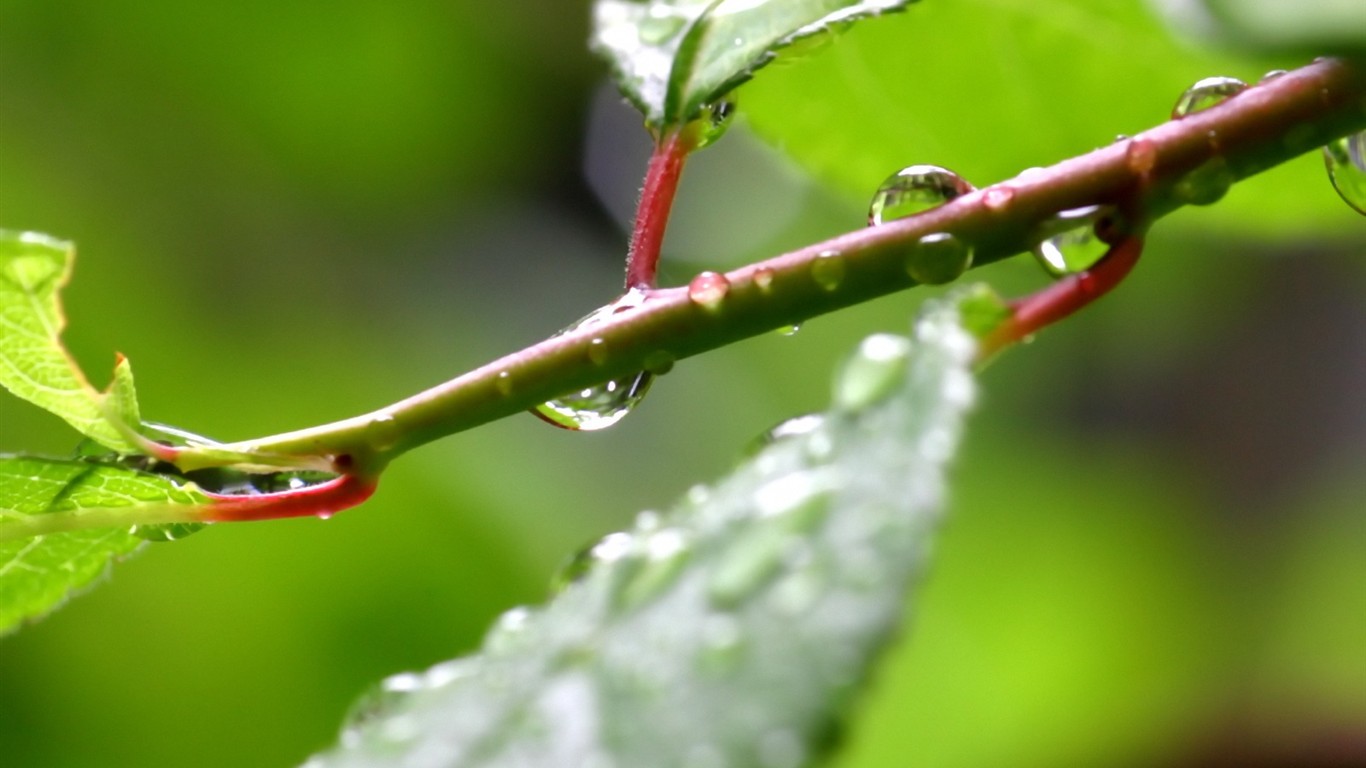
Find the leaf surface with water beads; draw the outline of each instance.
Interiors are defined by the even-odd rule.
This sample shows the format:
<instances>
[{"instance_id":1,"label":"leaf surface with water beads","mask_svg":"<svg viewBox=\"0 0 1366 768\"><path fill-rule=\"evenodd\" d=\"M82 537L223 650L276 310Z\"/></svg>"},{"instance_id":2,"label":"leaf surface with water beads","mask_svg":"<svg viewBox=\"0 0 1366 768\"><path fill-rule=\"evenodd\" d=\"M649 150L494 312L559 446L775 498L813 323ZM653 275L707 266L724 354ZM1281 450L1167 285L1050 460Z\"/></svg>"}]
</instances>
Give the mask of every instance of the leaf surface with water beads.
<instances>
[{"instance_id":1,"label":"leaf surface with water beads","mask_svg":"<svg viewBox=\"0 0 1366 768\"><path fill-rule=\"evenodd\" d=\"M929 536L944 505L944 468L954 452L963 415L973 400L975 340L960 322L959 304L980 304L980 294L936 302L917 322L912 339L884 334L868 338L836 377L832 409L767 444L722 482L695 489L668 514L641 513L632 530L610 535L573 561L562 589L544 608L511 610L488 634L480 654L390 679L359 705L337 748L308 762L309 768L403 764L409 766L658 765L661 754L676 756L679 765L750 765L794 768L814 761L827 748L847 705L901 617L907 589L923 563Z\"/></svg>"},{"instance_id":2,"label":"leaf surface with water beads","mask_svg":"<svg viewBox=\"0 0 1366 768\"><path fill-rule=\"evenodd\" d=\"M189 520L195 510L210 501L192 485L180 485L166 477L119 466L79 460L62 460L27 457L0 457L0 634L15 628L20 622L46 614L103 573L112 559L132 552L144 539L131 532L132 524L167 523Z\"/></svg>"},{"instance_id":3,"label":"leaf surface with water beads","mask_svg":"<svg viewBox=\"0 0 1366 768\"><path fill-rule=\"evenodd\" d=\"M105 401L109 397L109 412L136 424L137 409L131 369L124 358L118 360L109 395L98 392L86 379L59 339L65 322L58 295L70 276L75 249L71 243L34 233L0 230L0 384L17 396L59 416L88 437L115 451L138 454L139 450L117 429L106 412Z\"/></svg>"},{"instance_id":4,"label":"leaf surface with water beads","mask_svg":"<svg viewBox=\"0 0 1366 768\"><path fill-rule=\"evenodd\" d=\"M774 58L775 51L805 37L830 33L832 25L846 24L856 19L902 9L915 0L644 0L597 0L594 11L593 47L610 61L622 91L645 115L647 123L654 126L679 125L696 117L706 104L714 103Z\"/></svg>"}]
</instances>

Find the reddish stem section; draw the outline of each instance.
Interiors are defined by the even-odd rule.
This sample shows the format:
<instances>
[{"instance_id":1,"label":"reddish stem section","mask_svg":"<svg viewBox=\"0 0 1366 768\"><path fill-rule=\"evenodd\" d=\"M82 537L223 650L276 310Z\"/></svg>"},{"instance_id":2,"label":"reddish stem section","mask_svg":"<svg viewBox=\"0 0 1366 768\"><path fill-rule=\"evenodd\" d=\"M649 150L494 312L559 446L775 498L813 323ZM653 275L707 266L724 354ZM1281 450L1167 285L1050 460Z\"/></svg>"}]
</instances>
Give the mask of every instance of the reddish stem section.
<instances>
[{"instance_id":1,"label":"reddish stem section","mask_svg":"<svg viewBox=\"0 0 1366 768\"><path fill-rule=\"evenodd\" d=\"M648 289L655 286L659 258L669 215L687 155L693 150L695 141L688 132L675 130L665 135L657 142L649 163L637 210L634 228L628 254L625 284L628 290L634 288Z\"/></svg>"},{"instance_id":2,"label":"reddish stem section","mask_svg":"<svg viewBox=\"0 0 1366 768\"><path fill-rule=\"evenodd\" d=\"M306 516L315 516L325 519L340 511L356 506L368 499L376 489L376 480L344 474L326 482L296 490L251 496L243 496L206 493L213 501L204 519L213 522L234 522L277 519Z\"/></svg>"},{"instance_id":3,"label":"reddish stem section","mask_svg":"<svg viewBox=\"0 0 1366 768\"><path fill-rule=\"evenodd\" d=\"M1143 242L1139 236L1127 236L1112 246L1102 258L1088 270L1064 278L1038 292L1011 302L1012 317L1003 323L982 341L980 355L982 359L988 358L1004 348L1076 312L1112 290L1129 274L1141 254Z\"/></svg>"}]
</instances>

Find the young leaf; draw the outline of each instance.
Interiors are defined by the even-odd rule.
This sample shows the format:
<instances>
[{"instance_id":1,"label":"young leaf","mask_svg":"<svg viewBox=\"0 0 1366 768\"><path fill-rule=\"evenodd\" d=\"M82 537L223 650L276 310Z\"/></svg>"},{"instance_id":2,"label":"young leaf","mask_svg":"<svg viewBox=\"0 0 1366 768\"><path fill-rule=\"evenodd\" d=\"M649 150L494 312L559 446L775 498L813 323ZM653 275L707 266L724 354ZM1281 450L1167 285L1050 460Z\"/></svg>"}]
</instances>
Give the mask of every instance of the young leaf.
<instances>
[{"instance_id":1,"label":"young leaf","mask_svg":"<svg viewBox=\"0 0 1366 768\"><path fill-rule=\"evenodd\" d=\"M20 622L43 615L104 572L111 559L130 553L144 540L130 531L135 520L138 524L179 522L189 519L195 506L209 502L193 485L180 486L165 477L116 466L76 460L58 460L29 457L0 457L0 635L15 628Z\"/></svg>"},{"instance_id":2,"label":"young leaf","mask_svg":"<svg viewBox=\"0 0 1366 768\"><path fill-rule=\"evenodd\" d=\"M79 431L110 449L123 453L138 453L138 448L110 423L103 406L105 397L90 384L59 340L65 322L58 294L69 278L74 256L74 245L41 234L0 230L0 331L0 386L66 420ZM112 387L114 412L125 418L138 414L131 371L126 360L120 358Z\"/></svg>"},{"instance_id":3,"label":"young leaf","mask_svg":"<svg viewBox=\"0 0 1366 768\"><path fill-rule=\"evenodd\" d=\"M486 638L481 654L388 679L371 699L360 703L337 748L308 762L309 768L382 765L469 766L661 765L662 754L678 765L804 766L826 749L851 698L900 619L908 586L924 561L929 535L943 505L944 468L955 448L963 415L973 397L974 338L960 326L956 304L946 300L921 316L912 340L884 334L868 338L835 380L833 409L823 417L804 417L771 434L769 443L725 480L710 488L697 487L668 516L642 513L632 531L608 536L569 566L569 584L544 609L509 611Z\"/></svg>"},{"instance_id":4,"label":"young leaf","mask_svg":"<svg viewBox=\"0 0 1366 768\"><path fill-rule=\"evenodd\" d=\"M697 116L705 104L717 101L774 58L775 51L801 38L827 33L831 26L904 8L911 0L643 0L598 0L595 6L593 48L610 60L622 91L645 115L647 124L658 126L680 125Z\"/></svg>"}]
</instances>

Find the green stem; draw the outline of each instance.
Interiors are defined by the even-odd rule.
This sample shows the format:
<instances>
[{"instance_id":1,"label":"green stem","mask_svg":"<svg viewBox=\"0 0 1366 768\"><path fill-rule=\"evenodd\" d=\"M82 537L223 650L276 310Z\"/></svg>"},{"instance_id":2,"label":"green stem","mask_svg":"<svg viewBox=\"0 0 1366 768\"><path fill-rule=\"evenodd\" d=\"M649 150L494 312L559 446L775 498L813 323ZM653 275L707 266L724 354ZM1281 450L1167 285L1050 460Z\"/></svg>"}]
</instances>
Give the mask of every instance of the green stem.
<instances>
[{"instance_id":1,"label":"green stem","mask_svg":"<svg viewBox=\"0 0 1366 768\"><path fill-rule=\"evenodd\" d=\"M642 306L587 329L546 340L377 411L329 424L224 446L228 450L344 458L366 473L377 473L388 460L417 446L527 409L562 394L716 348L915 285L902 264L909 248L927 234L947 232L972 245L976 267L1031 249L1038 237L1040 223L1064 210L1095 204L1112 205L1148 223L1187 204L1212 202L1209 183L1221 185L1254 175L1352 132L1366 130L1366 73L1357 65L1329 58L1260 84L1218 106L1162 125L1126 140L960 198L922 214L860 230L726 273L730 291L712 308L691 301L686 288L651 290ZM813 264L834 252L842 263L838 283L832 287L829 268L813 280ZM1201 195L1191 195L1192 181L1202 181Z\"/></svg>"}]
</instances>

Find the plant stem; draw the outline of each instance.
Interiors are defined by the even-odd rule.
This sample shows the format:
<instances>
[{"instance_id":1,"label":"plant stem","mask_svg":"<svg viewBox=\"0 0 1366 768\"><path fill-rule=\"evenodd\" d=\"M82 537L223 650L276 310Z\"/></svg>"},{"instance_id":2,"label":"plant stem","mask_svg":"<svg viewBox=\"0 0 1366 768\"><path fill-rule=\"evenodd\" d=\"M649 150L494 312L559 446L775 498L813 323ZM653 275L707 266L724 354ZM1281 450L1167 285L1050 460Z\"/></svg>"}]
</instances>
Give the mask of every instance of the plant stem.
<instances>
[{"instance_id":1,"label":"plant stem","mask_svg":"<svg viewBox=\"0 0 1366 768\"><path fill-rule=\"evenodd\" d=\"M905 254L925 235L947 232L972 245L976 267L1031 249L1039 237L1039 225L1060 211L1096 204L1115 206L1136 221L1150 222L1187 204L1211 202L1208 196L1192 197L1183 181L1210 177L1230 184L1366 127L1366 74L1359 65L1329 58L1258 85L1217 106L1156 127L1134 137L963 197L924 213L854 232L726 273L730 288L719 305L708 308L691 301L685 288L650 290L642 306L586 329L551 338L375 412L330 424L223 446L229 450L348 458L361 472L376 473L395 455L431 441L523 410L568 392L646 369L662 360L678 360L915 285L904 269ZM676 148L657 150L641 209L652 235L634 246L628 283L653 279L653 260L647 270L643 254L657 253L662 221L684 154ZM844 264L838 286L813 279L812 265L833 251Z\"/></svg>"},{"instance_id":2,"label":"plant stem","mask_svg":"<svg viewBox=\"0 0 1366 768\"><path fill-rule=\"evenodd\" d=\"M687 155L694 149L695 142L690 139L691 133L682 129L660 134L649 162L637 210L633 233L628 252L625 282L626 290L655 288L659 258L669 215Z\"/></svg>"}]
</instances>

